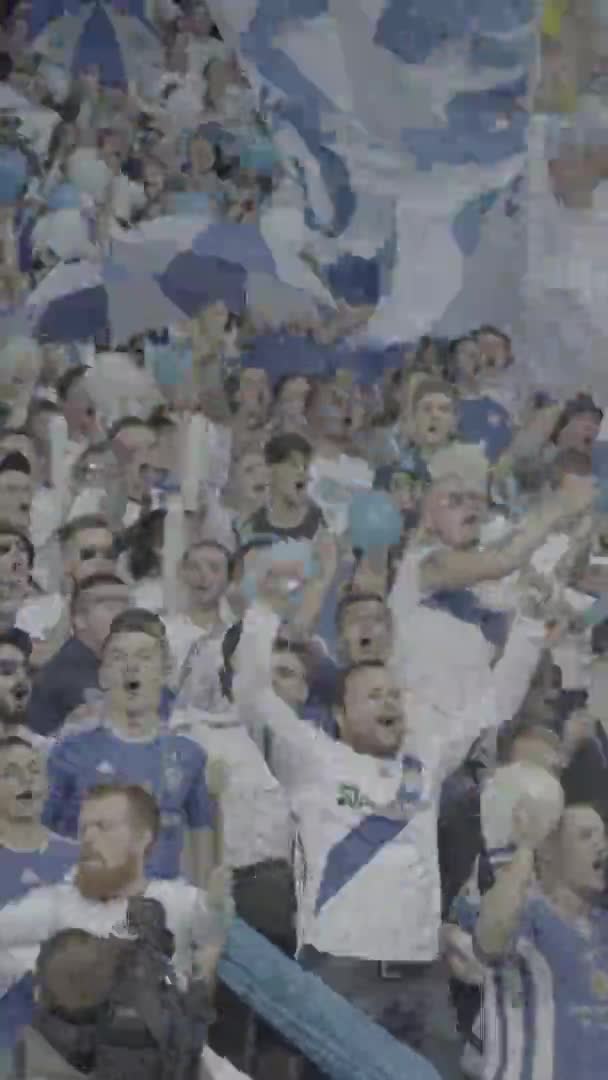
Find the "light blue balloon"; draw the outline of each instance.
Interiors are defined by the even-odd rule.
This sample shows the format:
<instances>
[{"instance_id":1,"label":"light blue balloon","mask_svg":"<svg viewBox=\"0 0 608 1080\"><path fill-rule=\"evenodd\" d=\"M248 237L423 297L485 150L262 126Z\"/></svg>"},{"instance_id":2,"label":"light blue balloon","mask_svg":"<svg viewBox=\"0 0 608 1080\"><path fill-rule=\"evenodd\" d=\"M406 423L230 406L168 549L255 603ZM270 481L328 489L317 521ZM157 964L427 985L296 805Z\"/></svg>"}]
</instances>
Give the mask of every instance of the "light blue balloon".
<instances>
[{"instance_id":1,"label":"light blue balloon","mask_svg":"<svg viewBox=\"0 0 608 1080\"><path fill-rule=\"evenodd\" d=\"M242 168L255 171L261 175L268 175L272 173L279 160L279 156L275 148L270 140L258 140L243 147L240 153L240 163Z\"/></svg>"},{"instance_id":2,"label":"light blue balloon","mask_svg":"<svg viewBox=\"0 0 608 1080\"><path fill-rule=\"evenodd\" d=\"M209 213L210 205L210 201L208 195L200 192L176 192L171 195L168 201L168 207L169 213L178 216L203 215Z\"/></svg>"},{"instance_id":3,"label":"light blue balloon","mask_svg":"<svg viewBox=\"0 0 608 1080\"><path fill-rule=\"evenodd\" d=\"M146 341L144 354L146 361L146 365L152 372L158 384L162 387L173 387L189 381L192 371L192 352L187 343L155 344Z\"/></svg>"},{"instance_id":4,"label":"light blue balloon","mask_svg":"<svg viewBox=\"0 0 608 1080\"><path fill-rule=\"evenodd\" d=\"M367 552L376 548L391 547L399 542L402 528L401 516L388 494L381 491L368 491L355 494L349 507L349 527L352 547Z\"/></svg>"},{"instance_id":5,"label":"light blue balloon","mask_svg":"<svg viewBox=\"0 0 608 1080\"><path fill-rule=\"evenodd\" d=\"M27 178L28 172L27 161L23 154L17 150L7 149L0 152L0 205L10 205L16 201Z\"/></svg>"}]
</instances>

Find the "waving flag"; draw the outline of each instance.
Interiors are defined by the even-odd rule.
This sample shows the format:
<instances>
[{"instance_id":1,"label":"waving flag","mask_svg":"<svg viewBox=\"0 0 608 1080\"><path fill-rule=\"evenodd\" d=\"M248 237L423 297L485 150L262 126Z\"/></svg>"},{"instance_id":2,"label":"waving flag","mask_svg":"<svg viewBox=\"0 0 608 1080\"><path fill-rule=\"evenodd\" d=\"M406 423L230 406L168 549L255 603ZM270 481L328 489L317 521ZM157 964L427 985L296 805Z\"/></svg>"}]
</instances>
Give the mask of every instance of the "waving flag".
<instances>
[{"instance_id":1,"label":"waving flag","mask_svg":"<svg viewBox=\"0 0 608 1080\"><path fill-rule=\"evenodd\" d=\"M237 48L270 119L274 140L292 166L301 192L304 241L324 267L330 281L340 266L342 296L355 295L363 280L380 293L380 304L368 330L381 341L408 340L449 318L450 332L458 333L477 321L509 321L518 308L519 267L509 276L498 253L505 215L512 226L521 202L512 195L525 166L528 74L534 53L536 32L532 0L425 0L290 0L259 0L243 5L230 0L209 0L212 13L228 43ZM345 255L357 258L349 265L358 283L344 282ZM511 241L508 258L522 259ZM476 309L474 298L479 284L484 288ZM487 283L494 276L494 291Z\"/></svg>"},{"instance_id":2,"label":"waving flag","mask_svg":"<svg viewBox=\"0 0 608 1080\"><path fill-rule=\"evenodd\" d=\"M100 82L105 85L126 89L128 82L146 69L155 68L162 69L162 47L154 26L146 17L144 0L47 0L47 3L35 3L31 5L30 22L31 47L52 62L67 67L75 76L94 67L98 69Z\"/></svg>"}]
</instances>

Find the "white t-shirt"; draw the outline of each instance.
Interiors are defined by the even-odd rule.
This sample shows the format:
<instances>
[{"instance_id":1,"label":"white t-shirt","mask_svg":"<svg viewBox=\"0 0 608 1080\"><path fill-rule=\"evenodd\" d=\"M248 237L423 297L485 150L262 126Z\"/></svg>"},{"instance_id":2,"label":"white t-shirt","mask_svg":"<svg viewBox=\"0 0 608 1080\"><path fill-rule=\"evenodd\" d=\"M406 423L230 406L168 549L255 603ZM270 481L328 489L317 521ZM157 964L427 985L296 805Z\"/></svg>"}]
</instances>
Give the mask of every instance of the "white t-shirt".
<instances>
[{"instance_id":1,"label":"white t-shirt","mask_svg":"<svg viewBox=\"0 0 608 1080\"><path fill-rule=\"evenodd\" d=\"M171 726L177 732L197 741L204 749L209 759L220 759L226 763L228 771L228 786L222 797L224 832L224 861L233 868L250 866L266 860L289 859L292 834L289 807L284 791L271 773L261 753L235 709L221 713L208 714L196 709L174 712Z\"/></svg>"},{"instance_id":2,"label":"white t-shirt","mask_svg":"<svg viewBox=\"0 0 608 1080\"><path fill-rule=\"evenodd\" d=\"M227 621L216 626L213 632L204 631L184 613L164 618L172 661L172 685L183 690L183 696L177 704L192 705L198 709L209 709L219 690L219 670L222 664L222 641L231 621ZM188 670L183 669L188 660Z\"/></svg>"},{"instance_id":3,"label":"white t-shirt","mask_svg":"<svg viewBox=\"0 0 608 1080\"><path fill-rule=\"evenodd\" d=\"M84 899L74 884L67 882L33 889L17 901L7 904L0 909L0 950L17 949L23 964L22 975L34 967L40 945L61 930L72 928L81 929L102 937L124 933L126 928L127 899L121 898L105 902ZM149 882L144 895L159 901L165 909L168 927L175 936L174 964L177 975L187 980L192 974L192 953L194 947L205 942L215 931L214 920L206 904L205 894L194 886L179 880L156 880Z\"/></svg>"},{"instance_id":4,"label":"white t-shirt","mask_svg":"<svg viewBox=\"0 0 608 1080\"><path fill-rule=\"evenodd\" d=\"M271 648L280 620L257 603L247 612L238 653L234 692L239 710L250 730L266 725L272 734L272 769L287 793L297 829L296 860L299 946L307 944L332 955L384 961L420 962L436 958L442 907L437 849L437 809L442 780L461 762L473 741L485 730L509 720L521 703L539 655L542 639L536 624L522 623L493 673L494 680L485 699L474 697L462 711L452 709L440 735L436 731L433 716L427 726L418 717L398 754L392 761L358 753L304 722L272 691L270 679Z\"/></svg>"},{"instance_id":5,"label":"white t-shirt","mask_svg":"<svg viewBox=\"0 0 608 1080\"><path fill-rule=\"evenodd\" d=\"M28 633L33 640L45 641L66 614L66 602L64 597L59 593L37 596L26 600L17 613L15 623L16 627Z\"/></svg>"}]
</instances>

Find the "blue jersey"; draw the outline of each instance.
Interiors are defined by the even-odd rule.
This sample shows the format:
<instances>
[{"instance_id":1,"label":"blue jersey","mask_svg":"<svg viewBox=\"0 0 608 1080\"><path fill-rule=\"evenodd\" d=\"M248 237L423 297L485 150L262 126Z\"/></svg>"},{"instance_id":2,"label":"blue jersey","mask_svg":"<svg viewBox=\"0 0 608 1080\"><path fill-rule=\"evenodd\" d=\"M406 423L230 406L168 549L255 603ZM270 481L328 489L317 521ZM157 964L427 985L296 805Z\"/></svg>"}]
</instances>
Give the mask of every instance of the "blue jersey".
<instances>
[{"instance_id":1,"label":"blue jersey","mask_svg":"<svg viewBox=\"0 0 608 1080\"><path fill-rule=\"evenodd\" d=\"M78 854L78 845L58 837L51 837L46 848L40 851L18 852L0 846L0 905L19 899L33 888L42 885L49 885L62 881L75 864ZM19 1030L30 1023L33 1009L33 976L28 973L10 988L0 999L0 1049L12 1049L17 1041Z\"/></svg>"},{"instance_id":2,"label":"blue jersey","mask_svg":"<svg viewBox=\"0 0 608 1080\"><path fill-rule=\"evenodd\" d=\"M161 833L147 863L147 872L150 877L173 878L180 875L180 863L185 827L196 829L214 826L215 806L208 794L206 784L206 755L197 743L183 735L161 734L149 743L126 741L106 727L99 727L91 731L78 733L60 740L54 748L48 761L49 793L44 815L45 825L64 836L73 837L77 836L79 811L83 794L100 783L129 782L145 787L156 797L161 813Z\"/></svg>"},{"instance_id":3,"label":"blue jersey","mask_svg":"<svg viewBox=\"0 0 608 1080\"><path fill-rule=\"evenodd\" d=\"M588 932L574 921L566 921L543 897L534 897L526 906L516 950L509 960L489 973L484 994L484 1080L595 1080L606 1075L608 1059L608 913L598 908L590 919Z\"/></svg>"},{"instance_id":4,"label":"blue jersey","mask_svg":"<svg viewBox=\"0 0 608 1080\"><path fill-rule=\"evenodd\" d=\"M481 445L489 461L494 464L510 444L512 439L512 422L509 413L502 405L491 398L485 397L462 400L459 405L459 425L458 436L463 442Z\"/></svg>"}]
</instances>

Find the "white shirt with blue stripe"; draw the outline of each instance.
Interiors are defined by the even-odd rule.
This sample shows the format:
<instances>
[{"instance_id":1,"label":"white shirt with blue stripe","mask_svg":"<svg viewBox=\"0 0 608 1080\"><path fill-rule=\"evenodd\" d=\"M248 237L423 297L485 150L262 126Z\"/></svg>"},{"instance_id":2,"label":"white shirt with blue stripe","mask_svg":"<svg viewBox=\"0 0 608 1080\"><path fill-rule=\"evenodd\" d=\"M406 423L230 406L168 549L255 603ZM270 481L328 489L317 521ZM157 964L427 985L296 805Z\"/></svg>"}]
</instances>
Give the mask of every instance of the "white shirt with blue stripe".
<instances>
[{"instance_id":1,"label":"white shirt with blue stripe","mask_svg":"<svg viewBox=\"0 0 608 1080\"><path fill-rule=\"evenodd\" d=\"M522 619L512 634L501 662L495 667L492 693L463 710L454 712L439 734L434 716L426 731L423 717L411 717L410 730L400 754L390 761L358 753L303 721L271 689L270 669L272 645L280 622L277 617L257 603L247 612L237 658L236 701L248 729L271 728L273 749L270 765L286 790L297 826L298 945L308 944L331 955L383 961L422 962L437 957L441 909L436 833L438 799L443 778L457 765L481 731L509 720L521 703L538 658L543 638L538 626Z\"/></svg>"}]
</instances>

